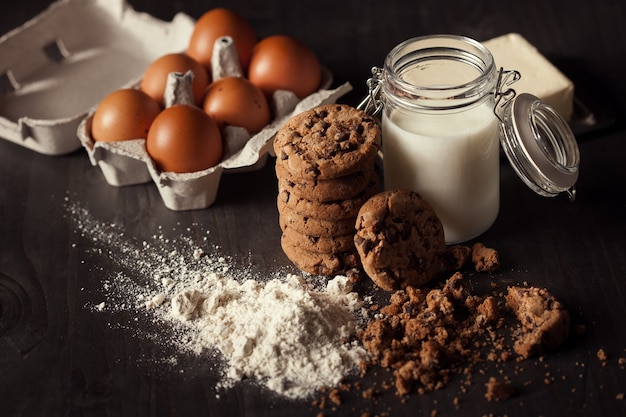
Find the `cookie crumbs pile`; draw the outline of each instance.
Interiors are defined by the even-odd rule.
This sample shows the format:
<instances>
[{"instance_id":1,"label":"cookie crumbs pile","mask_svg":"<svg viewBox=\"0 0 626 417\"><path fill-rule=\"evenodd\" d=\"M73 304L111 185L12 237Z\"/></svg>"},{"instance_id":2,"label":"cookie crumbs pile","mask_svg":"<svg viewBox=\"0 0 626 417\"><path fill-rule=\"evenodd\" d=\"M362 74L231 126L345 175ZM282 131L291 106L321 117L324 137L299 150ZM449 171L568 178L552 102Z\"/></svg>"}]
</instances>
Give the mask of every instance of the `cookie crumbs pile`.
<instances>
[{"instance_id":1,"label":"cookie crumbs pile","mask_svg":"<svg viewBox=\"0 0 626 417\"><path fill-rule=\"evenodd\" d=\"M382 307L372 306L375 317L358 336L370 355L370 362L362 364L363 376L376 365L389 369L393 376L391 382L363 389L363 398L375 398L380 389L394 391L403 398L410 393L423 393L444 388L456 374L465 379L464 387L470 384L479 364L489 362L521 361L557 348L568 337L569 313L546 289L510 286L505 293L497 290L481 295L473 293L462 269L472 268L477 271L494 272L500 264L497 250L478 243L471 246L454 246L447 248L444 261L447 268L458 268L445 282L425 288L408 287L394 292L390 297L389 304ZM484 394L487 401L501 401L515 395L515 389L507 377L489 377ZM322 409L328 402L318 401L313 403ZM359 384L344 389L362 389Z\"/></svg>"},{"instance_id":2,"label":"cookie crumbs pile","mask_svg":"<svg viewBox=\"0 0 626 417\"><path fill-rule=\"evenodd\" d=\"M397 291L391 296L390 304L380 309L379 318L371 322L360 336L374 363L393 370L396 391L400 396L416 391L420 393L443 388L448 382L452 374L461 374L471 371L467 366L485 360L477 347L485 348L491 343L490 357L494 360L509 360L512 354L496 331L505 325L495 297L472 295L467 291L463 274L456 271L442 287L429 290L410 287Z\"/></svg>"}]
</instances>

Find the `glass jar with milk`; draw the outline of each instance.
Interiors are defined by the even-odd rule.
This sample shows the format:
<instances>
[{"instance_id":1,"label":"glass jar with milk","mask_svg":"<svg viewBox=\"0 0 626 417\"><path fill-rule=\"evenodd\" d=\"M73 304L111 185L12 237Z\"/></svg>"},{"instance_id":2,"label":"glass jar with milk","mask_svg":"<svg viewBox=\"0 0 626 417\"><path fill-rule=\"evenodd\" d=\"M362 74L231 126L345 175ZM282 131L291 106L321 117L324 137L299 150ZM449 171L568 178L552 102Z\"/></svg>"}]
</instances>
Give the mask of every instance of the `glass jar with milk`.
<instances>
[{"instance_id":1,"label":"glass jar with milk","mask_svg":"<svg viewBox=\"0 0 626 417\"><path fill-rule=\"evenodd\" d=\"M504 123L528 125L536 122L536 116L529 108L535 108L528 103L511 117L511 104L503 109L502 116L495 110L502 98L507 105L513 90L503 90L503 75L516 73L499 71L489 50L478 42L466 37L451 35L435 35L410 39L396 46L386 57L383 69L373 68L374 78L369 80L370 96L359 106L372 114L382 110L384 184L386 189L401 188L417 191L432 205L442 222L447 244L464 242L478 236L490 228L498 216L500 196L500 140L508 156L511 149L515 152L526 142L514 136L519 129L502 127ZM555 125L562 130L542 140L546 161L528 161L523 158L513 157L514 168L530 187L539 181L536 191L544 195L553 195L572 188L576 181L578 170L578 151L572 134L555 113L542 118L550 126ZM565 182L555 185L551 180L529 173L528 164L540 170L547 164L563 166L572 172ZM564 160L558 160L564 152L554 151L565 144L569 151ZM537 139L529 139L525 147L536 148Z\"/></svg>"}]
</instances>

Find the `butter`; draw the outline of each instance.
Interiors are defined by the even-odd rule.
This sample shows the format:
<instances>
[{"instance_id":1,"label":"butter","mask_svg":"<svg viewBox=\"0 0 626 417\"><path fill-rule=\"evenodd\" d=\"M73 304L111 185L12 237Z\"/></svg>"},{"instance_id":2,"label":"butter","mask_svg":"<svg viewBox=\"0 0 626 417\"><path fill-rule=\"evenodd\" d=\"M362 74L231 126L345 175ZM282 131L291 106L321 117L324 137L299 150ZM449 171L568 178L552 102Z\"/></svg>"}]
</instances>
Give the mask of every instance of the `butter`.
<instances>
[{"instance_id":1,"label":"butter","mask_svg":"<svg viewBox=\"0 0 626 417\"><path fill-rule=\"evenodd\" d=\"M522 78L511 86L518 93L528 93L536 96L551 106L567 121L571 119L573 111L574 83L569 79L520 34L511 33L483 42L483 45L488 48L494 57L496 68L502 67L506 70L516 70L520 72Z\"/></svg>"}]
</instances>

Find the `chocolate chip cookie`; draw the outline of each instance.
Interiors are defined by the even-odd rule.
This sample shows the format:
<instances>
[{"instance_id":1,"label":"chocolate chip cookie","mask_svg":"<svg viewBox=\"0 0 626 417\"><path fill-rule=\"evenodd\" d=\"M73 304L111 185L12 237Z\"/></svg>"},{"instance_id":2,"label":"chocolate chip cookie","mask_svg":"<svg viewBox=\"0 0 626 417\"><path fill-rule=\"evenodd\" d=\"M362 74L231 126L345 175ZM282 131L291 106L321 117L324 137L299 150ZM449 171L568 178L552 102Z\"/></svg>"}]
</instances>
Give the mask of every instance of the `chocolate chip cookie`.
<instances>
[{"instance_id":1,"label":"chocolate chip cookie","mask_svg":"<svg viewBox=\"0 0 626 417\"><path fill-rule=\"evenodd\" d=\"M336 253L356 250L354 243L354 233L350 233L345 235L338 235L329 237L308 235L297 231L291 227L286 226L282 229L283 233L282 237L285 241L285 244L298 247L312 252L323 253Z\"/></svg>"},{"instance_id":2,"label":"chocolate chip cookie","mask_svg":"<svg viewBox=\"0 0 626 417\"><path fill-rule=\"evenodd\" d=\"M373 164L381 144L381 130L375 119L361 110L342 104L327 104L301 113L293 117L277 132L273 144L278 163L282 165L295 177L314 180L333 179L368 170Z\"/></svg>"},{"instance_id":3,"label":"chocolate chip cookie","mask_svg":"<svg viewBox=\"0 0 626 417\"><path fill-rule=\"evenodd\" d=\"M299 214L315 216L315 217L333 220L350 218L355 219L361 206L372 196L379 191L379 181L377 175L373 175L370 182L364 190L352 198L344 199L337 199L323 202L311 200L310 198L300 196L293 192L292 188L279 186L278 198L288 207Z\"/></svg>"},{"instance_id":4,"label":"chocolate chip cookie","mask_svg":"<svg viewBox=\"0 0 626 417\"><path fill-rule=\"evenodd\" d=\"M337 236L341 236L349 234L354 234L354 219L350 218L333 220L317 218L297 213L290 208L286 206L279 200L277 200L279 212L279 221L282 231L288 226L300 233L311 236L332 237Z\"/></svg>"},{"instance_id":5,"label":"chocolate chip cookie","mask_svg":"<svg viewBox=\"0 0 626 417\"><path fill-rule=\"evenodd\" d=\"M430 204L417 193L407 190L394 189L379 193L370 198L361 208L357 216L355 242L364 270L377 285L388 291L403 289L408 286L417 287L424 285L440 270L442 263L442 255L445 250L445 242L442 224Z\"/></svg>"},{"instance_id":6,"label":"chocolate chip cookie","mask_svg":"<svg viewBox=\"0 0 626 417\"><path fill-rule=\"evenodd\" d=\"M365 189L370 182L372 177L372 173L367 171L359 171L345 176L332 179L322 180L318 180L307 178L299 178L292 175L278 161L276 164L276 173L279 183L279 188L286 190L293 194L313 201L324 202L334 201L354 198Z\"/></svg>"},{"instance_id":7,"label":"chocolate chip cookie","mask_svg":"<svg viewBox=\"0 0 626 417\"><path fill-rule=\"evenodd\" d=\"M281 245L286 256L301 270L316 275L330 276L339 274L343 274L350 270L359 266L359 256L355 250L343 252L329 253L320 253L304 249L293 245L286 241L283 234L281 241Z\"/></svg>"},{"instance_id":8,"label":"chocolate chip cookie","mask_svg":"<svg viewBox=\"0 0 626 417\"><path fill-rule=\"evenodd\" d=\"M379 188L379 175L375 168L375 159L381 144L381 129L374 119L361 111L346 105L332 104L321 106L294 116L278 130L274 140L274 148L276 155L276 174L278 181L277 207L279 212L279 224L282 230L281 245L285 254L299 269L313 274L330 275L345 272L360 265L360 258L354 244L355 222L359 209Z\"/></svg>"}]
</instances>

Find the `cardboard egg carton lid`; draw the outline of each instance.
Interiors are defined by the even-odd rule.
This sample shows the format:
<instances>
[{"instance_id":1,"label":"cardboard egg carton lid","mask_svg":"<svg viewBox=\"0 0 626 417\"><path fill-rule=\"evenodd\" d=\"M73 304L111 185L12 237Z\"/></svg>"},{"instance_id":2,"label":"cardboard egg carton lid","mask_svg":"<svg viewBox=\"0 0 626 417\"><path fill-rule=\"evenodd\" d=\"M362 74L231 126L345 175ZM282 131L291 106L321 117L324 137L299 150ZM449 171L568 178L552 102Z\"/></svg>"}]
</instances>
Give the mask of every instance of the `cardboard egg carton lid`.
<instances>
[{"instance_id":1,"label":"cardboard egg carton lid","mask_svg":"<svg viewBox=\"0 0 626 417\"><path fill-rule=\"evenodd\" d=\"M158 57L169 52L180 52L186 48L195 23L189 16L179 13L169 23L136 11L123 0L59 0L34 18L0 37L0 137L43 154L58 155L71 152L82 147L75 131L88 111L114 89L135 84L147 66Z\"/></svg>"}]
</instances>

